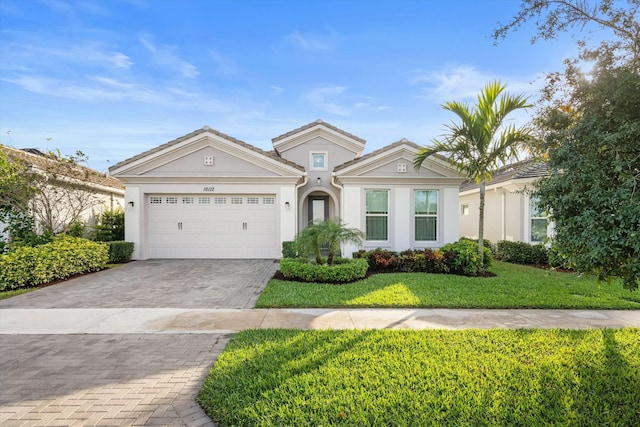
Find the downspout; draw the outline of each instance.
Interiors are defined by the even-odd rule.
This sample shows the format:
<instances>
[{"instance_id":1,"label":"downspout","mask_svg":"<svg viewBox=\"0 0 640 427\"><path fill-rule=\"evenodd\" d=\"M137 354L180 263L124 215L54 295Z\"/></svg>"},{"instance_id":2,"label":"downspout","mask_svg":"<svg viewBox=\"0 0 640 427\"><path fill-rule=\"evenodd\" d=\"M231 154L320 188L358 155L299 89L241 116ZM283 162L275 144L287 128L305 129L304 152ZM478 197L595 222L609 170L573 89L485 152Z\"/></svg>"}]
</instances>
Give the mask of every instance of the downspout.
<instances>
[{"instance_id":1,"label":"downspout","mask_svg":"<svg viewBox=\"0 0 640 427\"><path fill-rule=\"evenodd\" d=\"M295 215L296 213L296 236L299 232L299 216L300 212L298 206L298 201L299 203L298 196L299 198L298 191L303 186L307 185L308 181L308 177L307 172L303 172L303 182L295 186L295 195L296 201L295 205L296 209Z\"/></svg>"},{"instance_id":2,"label":"downspout","mask_svg":"<svg viewBox=\"0 0 640 427\"><path fill-rule=\"evenodd\" d=\"M344 202L343 198L344 198L342 186L336 183L335 178L336 180L336 174L334 171L331 176L331 182L330 180L331 185L338 189L340 193L339 217L341 221L343 217Z\"/></svg>"}]
</instances>

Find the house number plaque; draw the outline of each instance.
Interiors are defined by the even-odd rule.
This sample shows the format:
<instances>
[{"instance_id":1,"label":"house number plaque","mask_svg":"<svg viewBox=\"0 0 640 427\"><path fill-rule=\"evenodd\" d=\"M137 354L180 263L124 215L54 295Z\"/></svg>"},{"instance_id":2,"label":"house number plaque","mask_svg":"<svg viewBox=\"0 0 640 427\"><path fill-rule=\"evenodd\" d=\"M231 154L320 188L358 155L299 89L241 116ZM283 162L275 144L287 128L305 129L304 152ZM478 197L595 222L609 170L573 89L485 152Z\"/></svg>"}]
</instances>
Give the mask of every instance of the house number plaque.
<instances>
[{"instance_id":1,"label":"house number plaque","mask_svg":"<svg viewBox=\"0 0 640 427\"><path fill-rule=\"evenodd\" d=\"M213 192L215 191L215 187L211 186L206 186L203 188L203 192Z\"/></svg>"}]
</instances>

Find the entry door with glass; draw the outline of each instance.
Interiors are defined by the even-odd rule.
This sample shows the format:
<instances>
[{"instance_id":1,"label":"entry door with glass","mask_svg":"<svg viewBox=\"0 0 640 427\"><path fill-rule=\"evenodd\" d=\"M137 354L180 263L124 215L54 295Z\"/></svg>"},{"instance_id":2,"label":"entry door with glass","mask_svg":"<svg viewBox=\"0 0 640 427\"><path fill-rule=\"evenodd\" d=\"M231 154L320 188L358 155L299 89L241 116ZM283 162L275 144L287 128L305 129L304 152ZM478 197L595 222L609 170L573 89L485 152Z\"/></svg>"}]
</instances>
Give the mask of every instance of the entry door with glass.
<instances>
[{"instance_id":1,"label":"entry door with glass","mask_svg":"<svg viewBox=\"0 0 640 427\"><path fill-rule=\"evenodd\" d=\"M309 196L308 201L308 224L323 222L329 218L329 203L328 196Z\"/></svg>"}]
</instances>

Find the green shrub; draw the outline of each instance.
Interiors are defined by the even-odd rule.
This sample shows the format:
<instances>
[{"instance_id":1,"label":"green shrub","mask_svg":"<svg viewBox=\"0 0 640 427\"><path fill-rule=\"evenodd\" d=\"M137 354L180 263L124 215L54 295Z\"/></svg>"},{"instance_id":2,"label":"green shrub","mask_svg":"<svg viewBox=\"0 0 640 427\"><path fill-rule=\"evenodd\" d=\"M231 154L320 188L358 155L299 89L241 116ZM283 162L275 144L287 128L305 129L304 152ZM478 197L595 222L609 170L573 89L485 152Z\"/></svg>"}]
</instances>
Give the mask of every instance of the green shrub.
<instances>
[{"instance_id":1,"label":"green shrub","mask_svg":"<svg viewBox=\"0 0 640 427\"><path fill-rule=\"evenodd\" d=\"M478 263L478 243L465 239L461 239L460 241L444 245L440 250L444 253L444 257L451 273L460 274L471 276L475 276L480 273ZM484 246L483 267L485 272L491 264L492 258L491 250Z\"/></svg>"},{"instance_id":2,"label":"green shrub","mask_svg":"<svg viewBox=\"0 0 640 427\"><path fill-rule=\"evenodd\" d=\"M77 274L103 269L109 258L109 249L107 244L89 241L85 239L61 235L54 238L52 242L35 247L22 246L7 254L0 255L0 291L15 289L22 287L35 286L57 280L61 280Z\"/></svg>"},{"instance_id":3,"label":"green shrub","mask_svg":"<svg viewBox=\"0 0 640 427\"><path fill-rule=\"evenodd\" d=\"M562 268L566 269L575 270L576 266L570 260L569 256L558 249L558 246L553 244L553 241L548 250L548 265L555 268Z\"/></svg>"},{"instance_id":4,"label":"green shrub","mask_svg":"<svg viewBox=\"0 0 640 427\"><path fill-rule=\"evenodd\" d=\"M124 216L125 214L123 208L118 208L112 211L106 210L100 214L97 223L93 228L94 240L103 242L116 241L120 241L124 240Z\"/></svg>"},{"instance_id":5,"label":"green shrub","mask_svg":"<svg viewBox=\"0 0 640 427\"><path fill-rule=\"evenodd\" d=\"M398 257L397 267L397 271L402 272L414 272L437 273L446 273L450 270L445 259L444 254L441 250L423 249L425 250L407 250L400 253Z\"/></svg>"},{"instance_id":6,"label":"green shrub","mask_svg":"<svg viewBox=\"0 0 640 427\"><path fill-rule=\"evenodd\" d=\"M459 242L448 244L438 249L408 250L398 253L379 248L369 251L361 250L353 253L353 258L366 259L369 265L369 271L376 273L407 272L442 273L450 273L474 276L479 273L477 263L478 258L477 243L469 239L462 239ZM490 248L485 245L484 254L484 267L485 271L491 264L492 256Z\"/></svg>"},{"instance_id":7,"label":"green shrub","mask_svg":"<svg viewBox=\"0 0 640 427\"><path fill-rule=\"evenodd\" d=\"M282 254L283 258L293 258L297 257L297 254L295 242L291 241L283 241L282 244Z\"/></svg>"},{"instance_id":8,"label":"green shrub","mask_svg":"<svg viewBox=\"0 0 640 427\"><path fill-rule=\"evenodd\" d=\"M65 232L65 234L66 234L73 237L85 237L85 234L86 224L80 220L76 220L70 224L68 228Z\"/></svg>"},{"instance_id":9,"label":"green shrub","mask_svg":"<svg viewBox=\"0 0 640 427\"><path fill-rule=\"evenodd\" d=\"M542 244L532 245L524 242L504 241L498 241L497 248L496 258L506 262L522 264L544 264L548 263L548 251Z\"/></svg>"},{"instance_id":10,"label":"green shrub","mask_svg":"<svg viewBox=\"0 0 640 427\"><path fill-rule=\"evenodd\" d=\"M363 253L367 260L370 271L378 273L395 272L398 264L398 258L397 253L385 249L377 248L377 249Z\"/></svg>"},{"instance_id":11,"label":"green shrub","mask_svg":"<svg viewBox=\"0 0 640 427\"><path fill-rule=\"evenodd\" d=\"M123 263L127 262L131 260L131 256L134 250L134 243L130 242L122 241L111 241L113 242L108 242L109 246L109 263Z\"/></svg>"},{"instance_id":12,"label":"green shrub","mask_svg":"<svg viewBox=\"0 0 640 427\"><path fill-rule=\"evenodd\" d=\"M492 255L496 255L496 245L494 245L491 241L487 239L483 239L483 246L488 249L492 251ZM459 239L461 240L470 241L475 243L477 245L478 243L478 239L472 239L467 237L463 237Z\"/></svg>"},{"instance_id":13,"label":"green shrub","mask_svg":"<svg viewBox=\"0 0 640 427\"><path fill-rule=\"evenodd\" d=\"M327 283L344 282L348 282L363 278L367 274L368 265L367 260L359 258L353 259L347 259L339 258L335 259L333 265L328 265L324 264L320 265L316 264L315 261L303 258L284 258L280 260L280 270L285 278L308 282Z\"/></svg>"}]
</instances>

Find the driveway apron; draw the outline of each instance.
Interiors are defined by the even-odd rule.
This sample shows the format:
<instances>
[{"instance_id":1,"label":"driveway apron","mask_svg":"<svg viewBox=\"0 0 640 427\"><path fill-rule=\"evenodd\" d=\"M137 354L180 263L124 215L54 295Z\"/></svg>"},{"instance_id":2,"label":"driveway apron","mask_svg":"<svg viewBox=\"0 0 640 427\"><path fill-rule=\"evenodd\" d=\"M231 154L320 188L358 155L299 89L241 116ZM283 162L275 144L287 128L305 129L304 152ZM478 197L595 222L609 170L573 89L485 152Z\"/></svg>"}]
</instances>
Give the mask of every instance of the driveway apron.
<instances>
[{"instance_id":1,"label":"driveway apron","mask_svg":"<svg viewBox=\"0 0 640 427\"><path fill-rule=\"evenodd\" d=\"M213 362L226 345L230 335L225 333L197 334L112 334L58 334L0 335L0 426L25 426L48 425L62 426L87 425L113 426L128 425L208 426L214 425L194 399ZM254 307L256 299L277 268L273 260L152 260L133 262L119 267L72 279L66 282L0 301L0 324L5 310L34 309L86 309L88 315L95 309L118 308L244 309Z\"/></svg>"}]
</instances>

